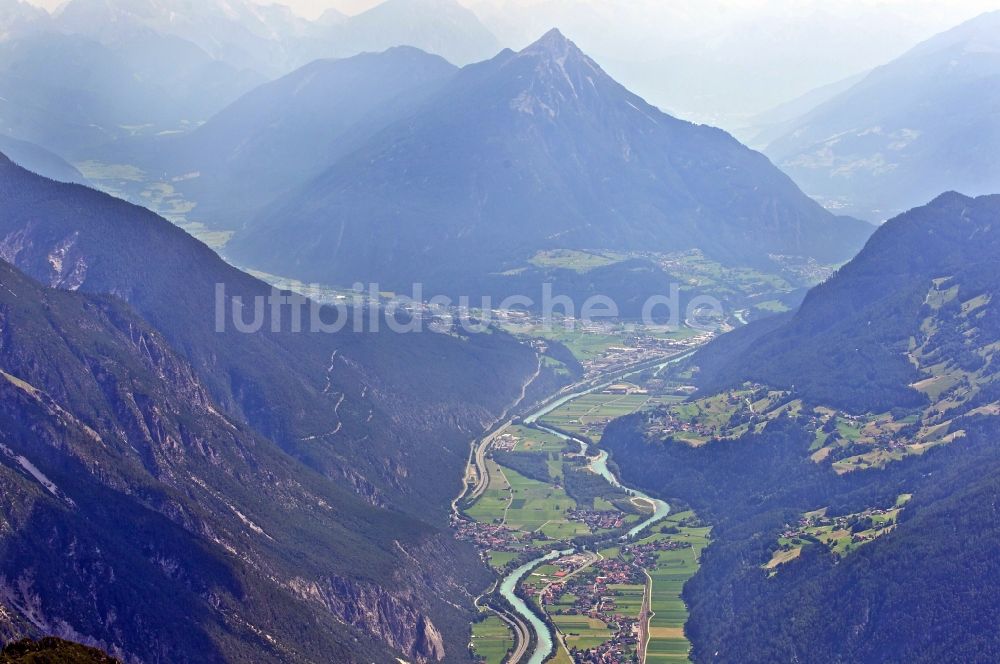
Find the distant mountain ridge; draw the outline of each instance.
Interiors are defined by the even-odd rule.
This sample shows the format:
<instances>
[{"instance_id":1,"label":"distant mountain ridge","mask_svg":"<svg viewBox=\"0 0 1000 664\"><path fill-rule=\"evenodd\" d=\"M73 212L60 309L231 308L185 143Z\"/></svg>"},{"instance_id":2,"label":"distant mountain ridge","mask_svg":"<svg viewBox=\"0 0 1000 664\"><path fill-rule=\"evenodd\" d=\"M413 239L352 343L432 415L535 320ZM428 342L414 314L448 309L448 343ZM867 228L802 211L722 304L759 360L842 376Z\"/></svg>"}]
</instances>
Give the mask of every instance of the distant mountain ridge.
<instances>
[{"instance_id":1,"label":"distant mountain ridge","mask_svg":"<svg viewBox=\"0 0 1000 664\"><path fill-rule=\"evenodd\" d=\"M991 12L932 38L895 60L874 70L858 83L789 124L782 136L774 137L764 151L806 191L832 209L879 222L918 205L947 189L978 196L1000 191L1000 169L994 156L1000 149L1000 12Z\"/></svg>"},{"instance_id":2,"label":"distant mountain ridge","mask_svg":"<svg viewBox=\"0 0 1000 664\"><path fill-rule=\"evenodd\" d=\"M109 46L84 36L42 32L0 42L0 118L7 136L33 143L71 161L89 160L99 146L117 145L137 134L182 130L211 115L235 97L263 81L260 76L248 71L239 71L213 59L190 42L141 29Z\"/></svg>"},{"instance_id":3,"label":"distant mountain ridge","mask_svg":"<svg viewBox=\"0 0 1000 664\"><path fill-rule=\"evenodd\" d=\"M358 16L307 21L281 5L266 5L247 0L70 0L52 15L18 0L0 6L0 124L10 137L36 144L74 162L91 161L134 164L139 151L132 143L190 131L255 87L320 59L341 58L403 46L417 47L462 65L494 56L501 46L470 11L453 0L389 0Z\"/></svg>"},{"instance_id":4,"label":"distant mountain ridge","mask_svg":"<svg viewBox=\"0 0 1000 664\"><path fill-rule=\"evenodd\" d=\"M315 59L348 56L405 45L432 52L460 65L494 56L501 46L473 13L454 0L387 0L356 16L346 16L332 10L316 21L304 20L286 6L279 4L263 4L248 0L70 0L56 12L50 22L54 28L67 33L83 35L110 46L139 32L150 31L190 42L215 59L239 70L250 69L268 77L280 76Z\"/></svg>"},{"instance_id":5,"label":"distant mountain ridge","mask_svg":"<svg viewBox=\"0 0 1000 664\"><path fill-rule=\"evenodd\" d=\"M225 249L235 259L271 272L331 283L379 280L394 287L418 281L454 284L520 267L538 250L556 248L659 251L701 248L711 257L741 264L768 264L772 255L806 255L829 262L845 259L862 243L871 228L858 221L835 218L806 197L760 154L750 151L721 130L690 124L667 116L624 89L556 29L521 52L504 51L494 59L465 68L409 117L404 117L352 153L339 159L318 179L278 200Z\"/></svg>"},{"instance_id":6,"label":"distant mountain ridge","mask_svg":"<svg viewBox=\"0 0 1000 664\"><path fill-rule=\"evenodd\" d=\"M151 162L162 168L164 162L177 175L196 173L197 177L183 179L175 186L187 197L197 202L196 215L217 227L238 228L253 214L280 194L320 174L338 154L344 154L422 98L431 94L458 70L442 58L411 47L399 46L380 53L367 53L340 60L317 60L286 76L254 89L234 102L196 130L180 137L168 137L151 145Z\"/></svg>"},{"instance_id":7,"label":"distant mountain ridge","mask_svg":"<svg viewBox=\"0 0 1000 664\"><path fill-rule=\"evenodd\" d=\"M73 166L57 155L41 147L25 141L21 141L4 135L0 135L0 152L16 163L28 170L57 181L69 183L87 184L86 178Z\"/></svg>"},{"instance_id":8,"label":"distant mountain ridge","mask_svg":"<svg viewBox=\"0 0 1000 664\"><path fill-rule=\"evenodd\" d=\"M352 55L359 52L381 51L396 46L411 46L443 57L450 62L460 66L493 57L501 48L501 44L489 29L484 26L473 12L454 0L386 0L368 10L333 23L332 28L321 37L336 45L337 50L333 55Z\"/></svg>"}]
</instances>

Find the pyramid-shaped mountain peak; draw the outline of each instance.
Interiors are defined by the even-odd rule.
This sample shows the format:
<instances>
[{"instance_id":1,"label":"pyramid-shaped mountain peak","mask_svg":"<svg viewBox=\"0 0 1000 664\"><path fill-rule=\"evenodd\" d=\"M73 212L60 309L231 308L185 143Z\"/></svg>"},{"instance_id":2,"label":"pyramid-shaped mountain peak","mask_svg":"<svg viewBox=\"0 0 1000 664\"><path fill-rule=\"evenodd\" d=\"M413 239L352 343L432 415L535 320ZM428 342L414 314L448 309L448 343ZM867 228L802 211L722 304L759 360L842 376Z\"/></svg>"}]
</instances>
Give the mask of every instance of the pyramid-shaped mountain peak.
<instances>
[{"instance_id":1,"label":"pyramid-shaped mountain peak","mask_svg":"<svg viewBox=\"0 0 1000 664\"><path fill-rule=\"evenodd\" d=\"M578 47L570 40L557 28L553 28L535 42L525 48L521 52L522 55L550 55L558 57L562 57L570 53L582 53Z\"/></svg>"}]
</instances>

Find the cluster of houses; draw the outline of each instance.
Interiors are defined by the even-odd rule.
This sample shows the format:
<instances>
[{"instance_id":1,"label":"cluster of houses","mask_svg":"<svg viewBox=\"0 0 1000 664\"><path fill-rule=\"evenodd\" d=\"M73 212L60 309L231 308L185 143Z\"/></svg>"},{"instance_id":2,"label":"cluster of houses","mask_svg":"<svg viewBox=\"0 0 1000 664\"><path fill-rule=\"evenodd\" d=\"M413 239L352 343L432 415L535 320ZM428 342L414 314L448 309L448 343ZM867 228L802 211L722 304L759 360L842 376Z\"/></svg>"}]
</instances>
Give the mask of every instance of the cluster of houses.
<instances>
[{"instance_id":1,"label":"cluster of houses","mask_svg":"<svg viewBox=\"0 0 1000 664\"><path fill-rule=\"evenodd\" d=\"M668 539L661 539L652 542L628 546L624 550L631 554L634 564L643 569L650 571L657 569L659 561L658 556L660 552L685 549L693 547L690 542L679 541Z\"/></svg>"},{"instance_id":2,"label":"cluster of houses","mask_svg":"<svg viewBox=\"0 0 1000 664\"><path fill-rule=\"evenodd\" d=\"M647 433L656 437L664 438L681 433L707 438L716 437L718 433L715 428L696 421L682 420L666 409L658 411L650 417L647 427Z\"/></svg>"},{"instance_id":3,"label":"cluster of houses","mask_svg":"<svg viewBox=\"0 0 1000 664\"><path fill-rule=\"evenodd\" d=\"M638 650L639 628L638 621L626 620L621 623L620 628L612 639L598 646L584 650L570 648L570 654L575 664L634 664L638 662Z\"/></svg>"},{"instance_id":4,"label":"cluster of houses","mask_svg":"<svg viewBox=\"0 0 1000 664\"><path fill-rule=\"evenodd\" d=\"M502 525L472 521L452 516L452 525L459 540L471 542L476 545L484 561L488 563L488 551L512 551L519 552L525 549L524 534Z\"/></svg>"},{"instance_id":5,"label":"cluster of houses","mask_svg":"<svg viewBox=\"0 0 1000 664\"><path fill-rule=\"evenodd\" d=\"M570 647L569 652L575 662L610 664L621 664L635 661L639 635L639 617L634 610L629 614L622 613L616 601L616 595L610 586L619 585L643 586L647 580L640 566L619 559L607 559L597 563L586 573L562 583L554 583L543 591L541 601L551 615L576 615L599 620L607 625L612 631L611 637L601 644L585 649ZM572 598L572 604L568 606L564 600L568 597Z\"/></svg>"},{"instance_id":6,"label":"cluster of houses","mask_svg":"<svg viewBox=\"0 0 1000 664\"><path fill-rule=\"evenodd\" d=\"M588 526L593 533L599 530L616 530L622 528L625 524L625 514L619 511L608 511L586 510L575 509L567 512L567 519L571 521L581 522Z\"/></svg>"},{"instance_id":7,"label":"cluster of houses","mask_svg":"<svg viewBox=\"0 0 1000 664\"><path fill-rule=\"evenodd\" d=\"M746 389L726 393L724 398L727 405L735 410L730 422L720 427L709 425L694 417L683 419L678 417L670 407L664 406L651 411L648 416L647 433L659 437L667 437L678 434L686 434L708 439L726 435L728 429L742 423L753 421L761 415L755 412L752 403L766 393L766 388L760 384L749 385L749 397ZM676 391L690 395L697 389L693 387L683 386Z\"/></svg>"},{"instance_id":8,"label":"cluster of houses","mask_svg":"<svg viewBox=\"0 0 1000 664\"><path fill-rule=\"evenodd\" d=\"M832 517L827 517L825 509L805 514L794 527L787 527L782 534L783 538L792 541L806 537L818 539L832 548L842 541L844 537L850 537L851 547L842 553L845 553L855 546L875 540L895 528L899 507L890 509L872 508L856 514Z\"/></svg>"}]
</instances>

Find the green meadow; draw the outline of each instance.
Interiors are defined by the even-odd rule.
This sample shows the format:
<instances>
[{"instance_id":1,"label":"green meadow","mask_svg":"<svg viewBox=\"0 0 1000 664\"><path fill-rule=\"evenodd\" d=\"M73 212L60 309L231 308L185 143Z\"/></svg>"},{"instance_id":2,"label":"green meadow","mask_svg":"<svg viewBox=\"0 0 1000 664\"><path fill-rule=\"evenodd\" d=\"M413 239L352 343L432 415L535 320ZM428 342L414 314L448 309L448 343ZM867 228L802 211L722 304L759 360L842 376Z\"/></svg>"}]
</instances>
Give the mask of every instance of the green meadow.
<instances>
[{"instance_id":1,"label":"green meadow","mask_svg":"<svg viewBox=\"0 0 1000 664\"><path fill-rule=\"evenodd\" d=\"M678 525L694 514L690 511L669 516L664 522L665 526L676 526L680 530L677 534L653 536L666 537L675 541L691 543L691 547L671 551L659 552L659 568L649 574L652 579L652 591L651 608L654 615L650 622L650 636L646 660L648 664L682 662L687 662L690 643L684 635L684 628L688 615L687 608L682 598L684 584L698 571L701 552L708 546L710 527L689 527Z\"/></svg>"},{"instance_id":2,"label":"green meadow","mask_svg":"<svg viewBox=\"0 0 1000 664\"><path fill-rule=\"evenodd\" d=\"M473 623L472 644L477 657L489 664L502 664L509 651L514 646L514 641L508 626L498 617L492 615L481 622Z\"/></svg>"},{"instance_id":3,"label":"green meadow","mask_svg":"<svg viewBox=\"0 0 1000 664\"><path fill-rule=\"evenodd\" d=\"M606 624L597 619L579 615L555 615L550 618L558 629L566 638L567 645L572 648L587 649L601 645L610 639L614 635Z\"/></svg>"},{"instance_id":4,"label":"green meadow","mask_svg":"<svg viewBox=\"0 0 1000 664\"><path fill-rule=\"evenodd\" d=\"M631 395L598 393L585 395L564 405L545 416L544 422L562 430L581 435L589 435L595 439L594 430L601 430L607 421L636 412L645 406L650 400L648 395L633 394Z\"/></svg>"}]
</instances>

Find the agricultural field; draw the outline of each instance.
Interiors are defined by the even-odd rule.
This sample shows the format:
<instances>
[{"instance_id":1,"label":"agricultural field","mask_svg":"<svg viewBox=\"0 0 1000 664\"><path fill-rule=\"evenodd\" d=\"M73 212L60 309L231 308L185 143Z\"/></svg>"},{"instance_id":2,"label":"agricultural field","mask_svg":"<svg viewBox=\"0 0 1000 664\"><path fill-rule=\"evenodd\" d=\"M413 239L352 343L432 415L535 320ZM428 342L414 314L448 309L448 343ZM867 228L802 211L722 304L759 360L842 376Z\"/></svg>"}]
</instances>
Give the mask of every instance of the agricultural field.
<instances>
[{"instance_id":1,"label":"agricultural field","mask_svg":"<svg viewBox=\"0 0 1000 664\"><path fill-rule=\"evenodd\" d=\"M488 664L502 664L509 651L513 647L514 641L508 626L498 617L491 615L484 620L473 624L472 635L472 643L477 659Z\"/></svg>"},{"instance_id":2,"label":"agricultural field","mask_svg":"<svg viewBox=\"0 0 1000 664\"><path fill-rule=\"evenodd\" d=\"M558 324L544 325L539 322L523 323L507 324L501 326L504 330L513 334L545 339L561 343L566 346L577 360L583 363L595 360L603 356L612 348L622 345L624 338L622 334L611 331L593 331L582 329L581 325L576 325L572 328Z\"/></svg>"},{"instance_id":3,"label":"agricultural field","mask_svg":"<svg viewBox=\"0 0 1000 664\"><path fill-rule=\"evenodd\" d=\"M517 559L520 554L516 552L498 551L489 551L488 555L491 566L498 570L501 570L505 568L507 564Z\"/></svg>"},{"instance_id":4,"label":"agricultural field","mask_svg":"<svg viewBox=\"0 0 1000 664\"><path fill-rule=\"evenodd\" d=\"M609 590L611 590L615 599L616 611L624 615L639 617L642 607L646 588L641 585L616 584L609 586Z\"/></svg>"},{"instance_id":5,"label":"agricultural field","mask_svg":"<svg viewBox=\"0 0 1000 664\"><path fill-rule=\"evenodd\" d=\"M951 432L947 421L918 427L915 432L903 433L914 425L921 423L936 406L931 406L926 413L915 412L899 415L888 413L853 416L822 408L817 408L814 415L816 422L816 439L813 445L812 459L817 462L829 461L834 471L840 474L866 469L883 467L888 463L923 453L932 447L950 442L961 436L962 432Z\"/></svg>"},{"instance_id":6,"label":"agricultural field","mask_svg":"<svg viewBox=\"0 0 1000 664\"><path fill-rule=\"evenodd\" d=\"M547 340L563 344L586 369L595 374L621 366L652 359L667 353L683 351L697 338L705 335L705 331L684 326L676 327L620 322L583 321L572 319L545 320L536 316L498 316L500 328L512 334L528 338Z\"/></svg>"},{"instance_id":7,"label":"agricultural field","mask_svg":"<svg viewBox=\"0 0 1000 664\"><path fill-rule=\"evenodd\" d=\"M739 295L750 297L773 293L781 293L793 291L795 286L777 274L781 269L776 266L775 273L767 273L750 268L729 267L708 258L698 250L684 252L662 256L659 260L660 266L667 272L683 280L692 287L708 291L720 296Z\"/></svg>"},{"instance_id":8,"label":"agricultural field","mask_svg":"<svg viewBox=\"0 0 1000 664\"><path fill-rule=\"evenodd\" d=\"M578 615L553 615L551 619L561 634L565 635L566 643L569 647L583 650L596 647L608 641L613 634L606 624L599 619Z\"/></svg>"},{"instance_id":9,"label":"agricultural field","mask_svg":"<svg viewBox=\"0 0 1000 664\"><path fill-rule=\"evenodd\" d=\"M508 432L518 440L513 448L514 451L523 452L558 453L562 453L567 445L563 439L555 435L543 431L523 426L517 425L509 428Z\"/></svg>"},{"instance_id":10,"label":"agricultural field","mask_svg":"<svg viewBox=\"0 0 1000 664\"><path fill-rule=\"evenodd\" d=\"M568 521L565 514L576 507L576 503L561 488L526 478L513 471L508 471L507 475L513 492L513 499L507 514L507 525L512 528L528 532L539 531L555 539L561 539L589 533L589 529L582 523Z\"/></svg>"},{"instance_id":11,"label":"agricultural field","mask_svg":"<svg viewBox=\"0 0 1000 664\"><path fill-rule=\"evenodd\" d=\"M578 535L588 535L590 531L584 523L568 521L566 513L576 508L576 504L562 488L525 477L511 469L502 467L488 459L487 464L490 475L490 481L486 493L466 511L467 515L479 522L503 524L512 529L527 532L540 532L554 539L570 539Z\"/></svg>"},{"instance_id":12,"label":"agricultural field","mask_svg":"<svg viewBox=\"0 0 1000 664\"><path fill-rule=\"evenodd\" d=\"M650 395L641 393L623 394L596 393L583 396L568 403L545 416L544 423L564 431L589 437L593 440L599 441L605 426L613 419L636 412L647 406L651 400Z\"/></svg>"},{"instance_id":13,"label":"agricultural field","mask_svg":"<svg viewBox=\"0 0 1000 664\"><path fill-rule=\"evenodd\" d=\"M486 491L475 503L466 510L467 515L471 518L482 523L493 523L500 524L504 522L508 508L511 502L511 487L501 467L491 460L487 458L486 465L489 481Z\"/></svg>"},{"instance_id":14,"label":"agricultural field","mask_svg":"<svg viewBox=\"0 0 1000 664\"><path fill-rule=\"evenodd\" d=\"M755 309L769 313L783 313L789 311L789 307L779 300L768 300L754 304Z\"/></svg>"},{"instance_id":15,"label":"agricultural field","mask_svg":"<svg viewBox=\"0 0 1000 664\"><path fill-rule=\"evenodd\" d=\"M690 643L684 635L684 626L687 620L688 610L681 596L685 584L699 569L701 552L708 545L710 528L706 527L691 528L679 525L694 515L690 511L671 516L664 524L677 526L680 533L667 536L676 541L689 542L692 547L659 553L659 568L649 574L652 579L652 595L651 608L653 616L650 622L646 660L648 664L682 662L687 662Z\"/></svg>"}]
</instances>

